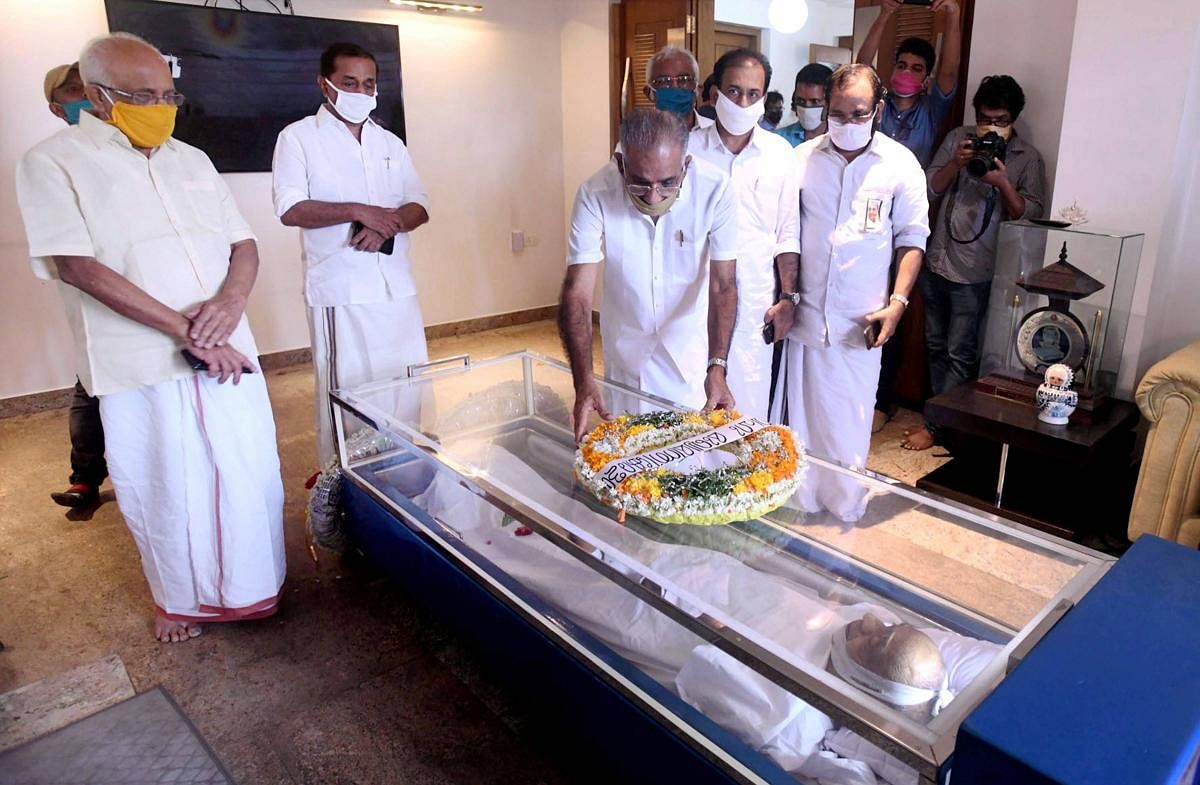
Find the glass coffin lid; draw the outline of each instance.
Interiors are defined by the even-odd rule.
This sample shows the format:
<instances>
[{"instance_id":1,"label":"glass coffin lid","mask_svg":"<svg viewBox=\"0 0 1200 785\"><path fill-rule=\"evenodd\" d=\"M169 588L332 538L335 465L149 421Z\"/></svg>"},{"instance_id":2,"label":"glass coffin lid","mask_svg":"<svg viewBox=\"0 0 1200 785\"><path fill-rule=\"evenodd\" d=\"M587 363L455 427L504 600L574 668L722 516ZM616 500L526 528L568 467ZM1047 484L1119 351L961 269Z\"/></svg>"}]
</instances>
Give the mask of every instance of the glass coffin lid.
<instances>
[{"instance_id":1,"label":"glass coffin lid","mask_svg":"<svg viewBox=\"0 0 1200 785\"><path fill-rule=\"evenodd\" d=\"M1018 660L1100 577L1113 560L1063 541L975 512L892 481L808 455L800 489L784 506L759 519L714 526L664 524L618 513L595 498L575 477L571 371L560 362L525 352L474 363L460 357L457 367L414 369L415 376L335 392L342 465L354 482L409 521L419 508L425 533L500 571L707 717L800 778L830 780L868 762L887 781L935 782L951 753L960 721L1001 681L1010 662ZM601 379L611 413L671 409L669 403ZM851 515L822 510L823 499L855 498ZM703 743L696 728L680 728L686 738Z\"/></svg>"}]
</instances>

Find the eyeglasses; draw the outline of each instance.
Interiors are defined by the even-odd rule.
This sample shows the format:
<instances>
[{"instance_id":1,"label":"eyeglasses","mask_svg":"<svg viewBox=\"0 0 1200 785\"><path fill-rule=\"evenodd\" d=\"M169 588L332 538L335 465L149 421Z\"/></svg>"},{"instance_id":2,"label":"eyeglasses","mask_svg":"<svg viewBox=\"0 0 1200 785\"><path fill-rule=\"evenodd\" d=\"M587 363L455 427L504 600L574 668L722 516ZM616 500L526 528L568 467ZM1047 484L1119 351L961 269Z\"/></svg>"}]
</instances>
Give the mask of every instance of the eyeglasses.
<instances>
[{"instance_id":1,"label":"eyeglasses","mask_svg":"<svg viewBox=\"0 0 1200 785\"><path fill-rule=\"evenodd\" d=\"M669 179L661 183L645 184L635 184L625 183L625 190L632 196L643 198L649 195L651 191L656 190L663 198L671 198L679 193L687 168L686 164L678 177Z\"/></svg>"},{"instance_id":2,"label":"eyeglasses","mask_svg":"<svg viewBox=\"0 0 1200 785\"><path fill-rule=\"evenodd\" d=\"M1013 121L1011 117L993 118L977 115L976 119L978 125L993 125L1000 128L1004 128L1010 126Z\"/></svg>"},{"instance_id":3,"label":"eyeglasses","mask_svg":"<svg viewBox=\"0 0 1200 785\"><path fill-rule=\"evenodd\" d=\"M866 124L872 120L874 116L874 111L868 112L859 111L854 113L848 117L840 113L829 112L829 119L842 124L848 123L858 125Z\"/></svg>"},{"instance_id":4,"label":"eyeglasses","mask_svg":"<svg viewBox=\"0 0 1200 785\"><path fill-rule=\"evenodd\" d=\"M696 78L690 74L684 74L673 76L664 75L652 78L649 83L651 87L658 89L671 87L675 87L687 89L694 89L696 85Z\"/></svg>"},{"instance_id":5,"label":"eyeglasses","mask_svg":"<svg viewBox=\"0 0 1200 785\"><path fill-rule=\"evenodd\" d=\"M166 104L178 107L184 103L186 97L181 93L172 91L159 95L151 91L140 91L128 92L104 85L97 84L98 87L127 99L128 103L140 106L146 106L156 104Z\"/></svg>"}]
</instances>

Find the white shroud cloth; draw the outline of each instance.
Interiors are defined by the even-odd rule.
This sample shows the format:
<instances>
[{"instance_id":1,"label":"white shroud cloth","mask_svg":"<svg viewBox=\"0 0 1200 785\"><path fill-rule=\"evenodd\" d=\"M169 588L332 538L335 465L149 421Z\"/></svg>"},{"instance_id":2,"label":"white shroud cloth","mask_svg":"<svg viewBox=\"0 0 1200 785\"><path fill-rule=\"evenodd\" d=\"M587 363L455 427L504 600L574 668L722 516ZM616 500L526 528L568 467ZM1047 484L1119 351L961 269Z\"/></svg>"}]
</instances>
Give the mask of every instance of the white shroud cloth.
<instances>
[{"instance_id":1,"label":"white shroud cloth","mask_svg":"<svg viewBox=\"0 0 1200 785\"><path fill-rule=\"evenodd\" d=\"M143 568L160 615L177 620L228 621L262 617L274 612L286 571L282 517L283 493L272 414L262 373L243 375L237 387L229 380L224 385L203 374L99 397L100 413L106 436L106 457L119 506L141 554Z\"/></svg>"},{"instance_id":2,"label":"white shroud cloth","mask_svg":"<svg viewBox=\"0 0 1200 785\"><path fill-rule=\"evenodd\" d=\"M515 523L504 524L503 513L441 472L414 502L453 529L469 545L682 698L790 772L821 785L876 785L881 782L907 785L914 771L845 729L836 729L828 716L712 646L538 535L517 536ZM551 488L532 468L502 448L481 445L481 452L470 455L458 444L453 449L455 457L486 468L488 475L615 548L689 594L757 632L795 655L823 668L828 660L833 632L870 611L889 624L900 621L893 613L870 603L842 605L821 599L812 589L761 571L723 553L702 548L651 541ZM998 653L1001 647L942 630L926 629L942 652L955 692L970 683ZM636 574L612 554L604 553L602 560L628 575ZM856 761L838 754L833 745L862 750ZM690 605L686 598L672 598L682 608ZM750 553L757 562L771 561Z\"/></svg>"}]
</instances>

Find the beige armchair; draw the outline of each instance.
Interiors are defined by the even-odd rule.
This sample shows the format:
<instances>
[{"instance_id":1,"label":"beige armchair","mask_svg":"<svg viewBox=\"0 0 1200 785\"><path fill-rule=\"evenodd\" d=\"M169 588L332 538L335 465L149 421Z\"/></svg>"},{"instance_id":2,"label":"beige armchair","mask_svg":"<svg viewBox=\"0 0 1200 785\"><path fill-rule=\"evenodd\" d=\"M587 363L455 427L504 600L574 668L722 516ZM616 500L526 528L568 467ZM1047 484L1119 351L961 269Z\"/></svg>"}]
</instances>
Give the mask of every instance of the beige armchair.
<instances>
[{"instance_id":1,"label":"beige armchair","mask_svg":"<svg viewBox=\"0 0 1200 785\"><path fill-rule=\"evenodd\" d=\"M1131 540L1146 532L1195 548L1200 546L1200 341L1196 341L1163 359L1149 369L1137 388L1136 401L1143 415L1150 423L1128 527L1128 535Z\"/></svg>"}]
</instances>

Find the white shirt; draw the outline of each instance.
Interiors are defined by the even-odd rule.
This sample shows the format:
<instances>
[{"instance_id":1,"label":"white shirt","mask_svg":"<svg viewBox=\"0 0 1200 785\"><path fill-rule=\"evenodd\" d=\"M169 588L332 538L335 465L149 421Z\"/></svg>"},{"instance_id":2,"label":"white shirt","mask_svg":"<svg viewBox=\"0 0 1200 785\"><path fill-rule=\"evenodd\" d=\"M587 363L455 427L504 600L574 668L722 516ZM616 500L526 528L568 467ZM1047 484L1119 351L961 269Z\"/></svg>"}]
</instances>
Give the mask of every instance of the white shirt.
<instances>
[{"instance_id":1,"label":"white shirt","mask_svg":"<svg viewBox=\"0 0 1200 785\"><path fill-rule=\"evenodd\" d=\"M710 259L722 262L737 258L737 207L725 174L701 161L691 161L675 205L656 221L636 210L624 188L623 177L611 161L579 187L572 213L567 265L605 262L603 285L604 296L600 316L606 363L616 363L631 371L640 367L660 345L667 351L684 380L692 383L706 372L708 346L707 327Z\"/></svg>"},{"instance_id":2,"label":"white shirt","mask_svg":"<svg viewBox=\"0 0 1200 785\"><path fill-rule=\"evenodd\" d=\"M52 256L91 256L170 308L181 313L216 295L227 277L232 243L255 238L222 178L202 151L171 138L149 158L133 148L122 131L84 112L77 127L66 128L27 151L17 167L17 192L35 274L44 279L58 278ZM91 395L105 395L187 377L193 373L181 356L176 338L120 315L74 286L60 284L76 347L76 367L81 382ZM228 343L253 360L258 354L244 314Z\"/></svg>"},{"instance_id":3,"label":"white shirt","mask_svg":"<svg viewBox=\"0 0 1200 785\"><path fill-rule=\"evenodd\" d=\"M929 233L927 196L924 174L915 156L906 148L881 133L875 133L867 149L850 164L833 146L826 133L795 148L800 184L801 257L799 283L800 302L790 337L813 347L867 348L863 331L867 324L864 316L888 304L889 268L896 248L907 246L924 250Z\"/></svg>"},{"instance_id":4,"label":"white shirt","mask_svg":"<svg viewBox=\"0 0 1200 785\"><path fill-rule=\"evenodd\" d=\"M287 126L279 135L273 158L273 197L276 214L280 217L298 203L309 199L336 203L355 202L390 208L413 202L428 209L428 198L405 146L398 137L369 120L362 125L361 145L349 129L323 105L316 114ZM410 242L407 233L396 234L393 254L359 252L351 247L351 223L302 230L306 301L313 307L380 302L417 294L408 254Z\"/></svg>"},{"instance_id":5,"label":"white shirt","mask_svg":"<svg viewBox=\"0 0 1200 785\"><path fill-rule=\"evenodd\" d=\"M756 126L746 147L737 155L727 150L714 124L691 131L688 149L693 158L709 162L729 175L739 203L739 246L737 257L738 317L737 330L758 330L762 327L764 313L775 301L775 257L785 252L800 253L798 209L799 193L796 160L791 145L782 137Z\"/></svg>"},{"instance_id":6,"label":"white shirt","mask_svg":"<svg viewBox=\"0 0 1200 785\"><path fill-rule=\"evenodd\" d=\"M695 124L692 130L702 129L714 126L715 124L715 120L704 116L694 110Z\"/></svg>"}]
</instances>

